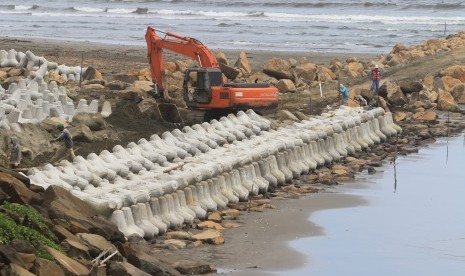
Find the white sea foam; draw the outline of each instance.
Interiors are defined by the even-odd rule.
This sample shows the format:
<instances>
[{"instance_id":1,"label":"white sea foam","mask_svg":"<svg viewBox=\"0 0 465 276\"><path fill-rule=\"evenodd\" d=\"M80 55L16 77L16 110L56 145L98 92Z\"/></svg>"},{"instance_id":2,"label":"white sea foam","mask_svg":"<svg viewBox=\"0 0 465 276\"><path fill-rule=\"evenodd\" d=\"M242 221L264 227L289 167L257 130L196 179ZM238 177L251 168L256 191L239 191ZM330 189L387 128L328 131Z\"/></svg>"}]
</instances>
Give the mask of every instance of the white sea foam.
<instances>
[{"instance_id":1,"label":"white sea foam","mask_svg":"<svg viewBox=\"0 0 465 276\"><path fill-rule=\"evenodd\" d=\"M73 9L80 12L93 13L101 12L105 12L106 10L107 9L103 8L87 7L73 7Z\"/></svg>"},{"instance_id":2,"label":"white sea foam","mask_svg":"<svg viewBox=\"0 0 465 276\"><path fill-rule=\"evenodd\" d=\"M111 8L107 9L108 14L109 13L126 14L130 13L134 13L137 9L134 8L134 9L117 8L116 8Z\"/></svg>"},{"instance_id":3,"label":"white sea foam","mask_svg":"<svg viewBox=\"0 0 465 276\"><path fill-rule=\"evenodd\" d=\"M19 11L24 10L29 10L33 8L33 6L27 5L15 5L14 9Z\"/></svg>"}]
</instances>

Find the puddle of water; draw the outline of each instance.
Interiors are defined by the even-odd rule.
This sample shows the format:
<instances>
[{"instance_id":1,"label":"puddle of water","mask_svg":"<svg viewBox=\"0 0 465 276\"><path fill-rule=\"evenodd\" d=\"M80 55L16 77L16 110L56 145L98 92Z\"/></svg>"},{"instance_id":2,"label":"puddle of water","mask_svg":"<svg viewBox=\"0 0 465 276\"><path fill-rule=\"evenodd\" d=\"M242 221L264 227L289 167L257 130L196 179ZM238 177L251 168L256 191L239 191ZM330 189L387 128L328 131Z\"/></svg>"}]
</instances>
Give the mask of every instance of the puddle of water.
<instances>
[{"instance_id":1,"label":"puddle of water","mask_svg":"<svg viewBox=\"0 0 465 276\"><path fill-rule=\"evenodd\" d=\"M291 247L308 256L308 261L304 267L291 271L279 272L278 275L397 275L465 275L465 184L465 141L463 134L459 136L443 139L413 155L399 157L397 164L397 188L394 193L394 172L392 164L382 168L383 173L354 183L348 183L341 187L340 192L362 197L369 201L368 205L349 208L324 210L313 214L309 220L325 229L325 235L295 240L290 243Z\"/></svg>"}]
</instances>

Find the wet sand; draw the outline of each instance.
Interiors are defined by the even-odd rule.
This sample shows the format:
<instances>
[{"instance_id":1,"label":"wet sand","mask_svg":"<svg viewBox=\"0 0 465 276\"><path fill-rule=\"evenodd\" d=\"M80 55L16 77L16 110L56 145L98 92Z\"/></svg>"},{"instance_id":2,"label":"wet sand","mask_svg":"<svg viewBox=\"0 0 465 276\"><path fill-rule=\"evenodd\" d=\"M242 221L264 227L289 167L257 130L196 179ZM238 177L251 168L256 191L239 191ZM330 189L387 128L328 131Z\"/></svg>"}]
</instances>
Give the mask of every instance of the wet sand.
<instances>
[{"instance_id":1,"label":"wet sand","mask_svg":"<svg viewBox=\"0 0 465 276\"><path fill-rule=\"evenodd\" d=\"M241 216L243 226L225 232L226 244L216 249L218 258L214 260L220 268L231 272L236 271L235 275L268 275L267 271L280 271L298 268L311 261L305 256L288 246L290 240L313 236L324 235L324 229L308 220L312 213L323 210L360 206L367 203L363 198L351 195L327 192L322 192L315 194L308 194L298 199L276 200L271 202L277 208L261 213L249 213Z\"/></svg>"}]
</instances>

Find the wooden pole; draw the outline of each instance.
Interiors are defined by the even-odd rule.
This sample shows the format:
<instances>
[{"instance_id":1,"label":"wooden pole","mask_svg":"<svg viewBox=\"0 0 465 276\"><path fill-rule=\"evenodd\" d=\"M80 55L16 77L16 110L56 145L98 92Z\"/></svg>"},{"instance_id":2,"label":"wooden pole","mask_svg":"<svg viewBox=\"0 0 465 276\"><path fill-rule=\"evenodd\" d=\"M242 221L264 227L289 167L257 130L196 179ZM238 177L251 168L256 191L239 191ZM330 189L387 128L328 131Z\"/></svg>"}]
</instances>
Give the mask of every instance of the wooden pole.
<instances>
[{"instance_id":1,"label":"wooden pole","mask_svg":"<svg viewBox=\"0 0 465 276\"><path fill-rule=\"evenodd\" d=\"M82 52L81 55L81 64L80 73L79 86L81 89L82 81L82 77L83 71L82 73L84 54L84 52Z\"/></svg>"}]
</instances>

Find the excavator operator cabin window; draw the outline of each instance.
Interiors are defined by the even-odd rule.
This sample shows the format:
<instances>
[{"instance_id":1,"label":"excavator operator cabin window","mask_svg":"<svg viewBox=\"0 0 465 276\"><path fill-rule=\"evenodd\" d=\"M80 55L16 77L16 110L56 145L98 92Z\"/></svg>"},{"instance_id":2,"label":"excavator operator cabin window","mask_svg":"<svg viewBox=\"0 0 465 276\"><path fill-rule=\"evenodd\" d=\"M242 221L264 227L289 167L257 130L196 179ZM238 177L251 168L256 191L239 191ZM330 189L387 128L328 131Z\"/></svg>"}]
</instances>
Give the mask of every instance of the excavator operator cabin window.
<instances>
[{"instance_id":1,"label":"excavator operator cabin window","mask_svg":"<svg viewBox=\"0 0 465 276\"><path fill-rule=\"evenodd\" d=\"M202 90L209 90L210 88L210 84L209 77L207 72L197 72L197 89Z\"/></svg>"},{"instance_id":2,"label":"excavator operator cabin window","mask_svg":"<svg viewBox=\"0 0 465 276\"><path fill-rule=\"evenodd\" d=\"M218 86L222 86L223 81L222 76L222 75L221 71L216 71L212 72L209 72L210 85L215 87Z\"/></svg>"}]
</instances>

